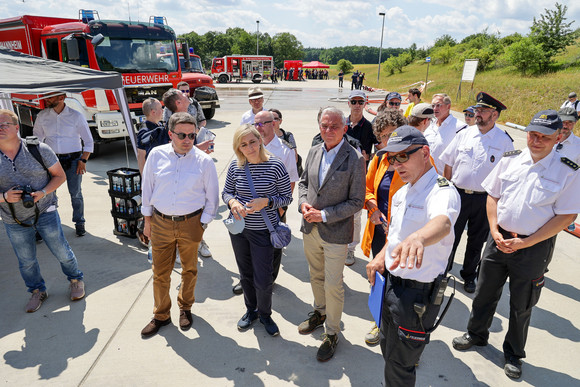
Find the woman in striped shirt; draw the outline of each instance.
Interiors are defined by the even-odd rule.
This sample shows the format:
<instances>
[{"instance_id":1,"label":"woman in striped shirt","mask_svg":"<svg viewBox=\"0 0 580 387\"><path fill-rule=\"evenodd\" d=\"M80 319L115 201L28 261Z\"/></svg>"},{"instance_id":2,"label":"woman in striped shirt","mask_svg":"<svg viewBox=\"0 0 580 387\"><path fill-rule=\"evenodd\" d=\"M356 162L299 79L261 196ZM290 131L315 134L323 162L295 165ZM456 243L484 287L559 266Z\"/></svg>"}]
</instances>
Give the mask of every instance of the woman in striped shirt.
<instances>
[{"instance_id":1,"label":"woman in striped shirt","mask_svg":"<svg viewBox=\"0 0 580 387\"><path fill-rule=\"evenodd\" d=\"M270 241L270 233L260 211L264 209L274 228L279 222L277 209L290 204L292 200L289 176L282 161L268 153L265 149L260 134L252 125L246 124L236 130L233 141L233 148L237 158L229 166L222 197L236 219L245 218L245 229L239 234L229 234L240 273L244 299L247 311L238 322L238 329L245 332L258 318L270 335L275 336L279 334L278 328L271 317L272 291L273 281L272 273L273 247ZM253 198L245 171L247 163L258 198Z\"/></svg>"}]
</instances>

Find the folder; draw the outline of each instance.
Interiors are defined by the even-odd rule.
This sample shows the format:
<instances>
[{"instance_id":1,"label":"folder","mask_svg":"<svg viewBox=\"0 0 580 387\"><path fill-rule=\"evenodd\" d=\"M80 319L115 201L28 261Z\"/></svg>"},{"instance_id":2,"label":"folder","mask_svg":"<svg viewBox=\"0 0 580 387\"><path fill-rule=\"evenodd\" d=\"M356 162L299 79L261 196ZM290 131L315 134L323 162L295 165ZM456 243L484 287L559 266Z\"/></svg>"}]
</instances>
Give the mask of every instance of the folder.
<instances>
[{"instance_id":1,"label":"folder","mask_svg":"<svg viewBox=\"0 0 580 387\"><path fill-rule=\"evenodd\" d=\"M370 293L368 303L369 308L378 328L380 328L381 324L381 314L384 295L385 287L385 279L377 270L375 277L375 281Z\"/></svg>"}]
</instances>

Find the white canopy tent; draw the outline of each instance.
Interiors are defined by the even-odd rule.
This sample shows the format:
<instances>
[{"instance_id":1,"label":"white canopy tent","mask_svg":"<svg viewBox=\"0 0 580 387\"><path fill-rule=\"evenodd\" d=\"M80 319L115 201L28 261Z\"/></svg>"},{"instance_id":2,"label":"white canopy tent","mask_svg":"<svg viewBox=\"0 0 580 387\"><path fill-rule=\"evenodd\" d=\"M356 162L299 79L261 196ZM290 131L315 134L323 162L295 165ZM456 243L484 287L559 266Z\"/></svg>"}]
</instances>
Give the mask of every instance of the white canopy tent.
<instances>
[{"instance_id":1,"label":"white canopy tent","mask_svg":"<svg viewBox=\"0 0 580 387\"><path fill-rule=\"evenodd\" d=\"M23 101L12 94L29 94L40 95L59 92L79 93L83 91L94 89L111 89L114 94L128 128L129 135L135 155L137 154L136 137L133 127L125 92L123 87L121 74L114 72L105 72L47 59L31 56L10 50L0 49L0 107L11 109L11 101ZM26 100L32 102L35 100Z\"/></svg>"}]
</instances>

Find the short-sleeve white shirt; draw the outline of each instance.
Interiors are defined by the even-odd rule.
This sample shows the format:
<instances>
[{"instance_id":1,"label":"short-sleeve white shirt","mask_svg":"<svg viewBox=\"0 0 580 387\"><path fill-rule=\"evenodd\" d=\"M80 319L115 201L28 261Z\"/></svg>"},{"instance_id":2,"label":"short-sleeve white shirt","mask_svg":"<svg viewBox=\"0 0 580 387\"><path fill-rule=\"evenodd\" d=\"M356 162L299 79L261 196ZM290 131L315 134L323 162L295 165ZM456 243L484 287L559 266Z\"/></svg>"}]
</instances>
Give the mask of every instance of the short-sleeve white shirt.
<instances>
[{"instance_id":1,"label":"short-sleeve white shirt","mask_svg":"<svg viewBox=\"0 0 580 387\"><path fill-rule=\"evenodd\" d=\"M242 119L241 120L240 125L249 124L253 124L254 122L255 117L255 113L253 113L253 109L250 109L242 115ZM262 111L264 111L267 109L263 108Z\"/></svg>"},{"instance_id":2,"label":"short-sleeve white shirt","mask_svg":"<svg viewBox=\"0 0 580 387\"><path fill-rule=\"evenodd\" d=\"M580 170L575 170L561 161L560 155L554 150L547 156L534 164L529 149L525 148L519 155L504 157L481 184L491 197L499 198L497 206L497 221L499 226L508 231L523 235L530 235L534 233L556 215L567 214L576 214L580 212L580 202L577 197L580 190Z\"/></svg>"},{"instance_id":3,"label":"short-sleeve white shirt","mask_svg":"<svg viewBox=\"0 0 580 387\"><path fill-rule=\"evenodd\" d=\"M447 186L440 186L437 180L439 176L433 167L413 185L407 184L397 191L392 200L390 225L387 239L388 241L385 258L385 267L390 267L393 261L391 254L397 245L410 235L425 226L429 221L438 216L443 215L448 217L452 225L456 222L460 209L460 198L457 191L450 181ZM454 241L453 226L449 233L438 243L425 247L422 265L419 269L415 268L411 269L397 267L389 273L399 277L426 283L432 282L438 275L444 273Z\"/></svg>"},{"instance_id":4,"label":"short-sleeve white shirt","mask_svg":"<svg viewBox=\"0 0 580 387\"><path fill-rule=\"evenodd\" d=\"M445 163L439 159L441 155L460 129L467 127L467 125L459 121L450 114L439 127L437 124L437 120L433 119L429 127L425 130L424 135L429 143L431 156L432 156L438 172L443 174Z\"/></svg>"},{"instance_id":5,"label":"short-sleeve white shirt","mask_svg":"<svg viewBox=\"0 0 580 387\"><path fill-rule=\"evenodd\" d=\"M441 161L452 167L452 175L451 179L456 187L468 190L477 191L485 191L481 185L485 178L499 162L504 152L509 151L514 149L512 139L503 131L496 126L486 133L482 134L478 127L474 125L457 133L449 145L440 156Z\"/></svg>"},{"instance_id":6,"label":"short-sleeve white shirt","mask_svg":"<svg viewBox=\"0 0 580 387\"><path fill-rule=\"evenodd\" d=\"M565 140L561 142L562 146L561 149L558 149L558 144L554 146L557 151L561 156L566 157L578 164L580 164L580 138L571 133L569 137Z\"/></svg>"}]
</instances>

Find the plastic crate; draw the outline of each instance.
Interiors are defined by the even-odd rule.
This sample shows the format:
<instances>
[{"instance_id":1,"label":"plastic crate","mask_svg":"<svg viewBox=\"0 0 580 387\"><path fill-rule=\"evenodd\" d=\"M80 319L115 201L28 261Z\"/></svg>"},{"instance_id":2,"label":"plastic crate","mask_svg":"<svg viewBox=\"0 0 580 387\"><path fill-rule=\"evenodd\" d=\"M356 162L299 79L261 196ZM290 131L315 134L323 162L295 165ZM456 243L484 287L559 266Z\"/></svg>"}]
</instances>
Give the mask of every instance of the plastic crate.
<instances>
[{"instance_id":1,"label":"plastic crate","mask_svg":"<svg viewBox=\"0 0 580 387\"><path fill-rule=\"evenodd\" d=\"M133 238L136 238L137 234L137 225L138 219L132 218L128 218L117 216L113 216L114 223L114 227L113 233L116 235L125 236Z\"/></svg>"},{"instance_id":2,"label":"plastic crate","mask_svg":"<svg viewBox=\"0 0 580 387\"><path fill-rule=\"evenodd\" d=\"M141 177L139 171L140 170L128 168L120 168L112 170L106 172L109 178L109 192L110 196L125 197L132 197L141 193Z\"/></svg>"},{"instance_id":3,"label":"plastic crate","mask_svg":"<svg viewBox=\"0 0 580 387\"><path fill-rule=\"evenodd\" d=\"M111 214L115 217L121 217L125 219L137 219L141 217L141 197L137 196L130 198L111 196L111 200L112 206Z\"/></svg>"}]
</instances>

